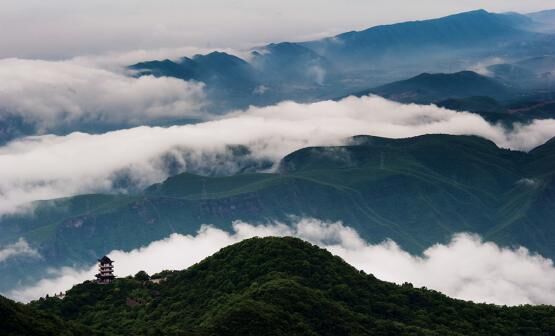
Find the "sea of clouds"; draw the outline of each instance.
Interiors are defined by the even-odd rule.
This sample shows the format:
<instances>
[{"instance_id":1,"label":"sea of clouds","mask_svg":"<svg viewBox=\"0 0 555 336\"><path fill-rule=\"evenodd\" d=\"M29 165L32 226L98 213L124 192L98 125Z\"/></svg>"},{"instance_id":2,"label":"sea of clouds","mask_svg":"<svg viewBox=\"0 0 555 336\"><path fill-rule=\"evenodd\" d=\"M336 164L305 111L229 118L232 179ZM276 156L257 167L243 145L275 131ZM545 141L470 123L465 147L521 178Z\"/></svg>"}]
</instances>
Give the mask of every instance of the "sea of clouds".
<instances>
[{"instance_id":1,"label":"sea of clouds","mask_svg":"<svg viewBox=\"0 0 555 336\"><path fill-rule=\"evenodd\" d=\"M39 133L77 124L91 123L105 125L139 125L152 120L170 118L199 117L204 100L203 84L166 77L158 78L147 76L137 78L91 65L86 65L85 61L55 61L8 59L0 59L0 117L20 117L28 124L36 127Z\"/></svg>"},{"instance_id":2,"label":"sea of clouds","mask_svg":"<svg viewBox=\"0 0 555 336\"><path fill-rule=\"evenodd\" d=\"M238 221L233 223L233 229L231 233L205 224L196 235L173 234L167 238L130 251L111 251L108 256L116 261L115 274L120 277L132 275L143 269L150 274L166 270L179 270L187 268L224 247L254 236L294 236L318 245L341 257L356 268L372 274L380 279L400 284L406 282L436 290L454 298L507 305L532 304L555 304L555 267L552 260L531 253L524 248L513 249L500 247L493 243L483 241L476 235L462 233L453 236L449 243L430 246L419 257L402 250L394 241L385 241L379 244L371 244L361 238L355 230L338 222L326 222L311 218L300 218L291 226L275 222L262 225L256 225ZM26 302L48 294L58 293L86 280L92 280L96 271L96 265L81 269L67 268L51 270L53 277L39 281L34 285L13 290L5 295L20 301Z\"/></svg>"},{"instance_id":3,"label":"sea of clouds","mask_svg":"<svg viewBox=\"0 0 555 336\"><path fill-rule=\"evenodd\" d=\"M400 104L375 96L349 97L339 101L326 101L310 103L283 102L269 107L252 107L244 111L238 111L214 120L193 124L163 128L143 126L99 134L74 133L63 136L50 135L26 137L15 140L0 148L0 215L20 211L32 200L57 198L82 193L113 190L114 181L125 172L138 188L162 181L170 175L166 163L170 158L177 166L180 172L192 167L227 165L231 175L237 167L230 163L229 145L244 145L249 149L252 160L264 160L276 163L285 155L302 147L324 145L343 145L348 137L361 134L398 138L434 133L477 135L493 141L499 146L519 150L528 150L542 144L555 135L555 119L537 120L529 124L515 124L510 130L499 124L490 124L477 114L457 112L430 105Z\"/></svg>"},{"instance_id":4,"label":"sea of clouds","mask_svg":"<svg viewBox=\"0 0 555 336\"><path fill-rule=\"evenodd\" d=\"M478 135L494 142L499 146L519 150L530 150L555 136L555 120L537 120L527 124L515 124L510 127L489 123L477 114L452 111L432 105L400 104L375 96L309 103L283 102L269 107L255 107L218 117L204 115L201 108L206 104L203 83L187 82L171 78L129 77L110 58L83 57L68 61L39 61L15 59L0 59L0 117L18 116L44 130L66 124L85 122L125 125L130 128L98 134L76 133L65 135L45 135L20 138L0 147L0 226L2 215L31 210L30 202L92 192L126 192L117 184L123 173L136 189L160 182L175 172L212 170L232 174L242 169L229 147L239 144L249 149L249 160L277 164L283 156L302 147L346 144L348 137L361 134L399 138L435 133ZM260 225L236 222L231 233L205 225L196 235L175 235L132 251L113 251L109 255L118 261L117 274L123 277L143 269L150 273L168 269L184 269L225 246L253 236L292 235L313 242L342 257L354 266L385 280L401 283L406 281L438 290L453 297L510 305L526 303L555 303L555 269L551 260L529 253L525 248L509 249L481 241L479 237L468 234L455 235L449 243L431 246L420 256L413 256L391 241L373 245L363 240L354 230L339 223L327 223L312 219L300 219L293 227L275 223ZM83 269L66 268L51 271L56 277L41 280L32 287L20 288L5 294L22 302L67 289L72 285L94 277L95 266ZM18 256L41 257L24 239L0 248L0 263ZM133 126L153 120L168 118L197 118L205 120L194 124L166 127ZM118 63L127 64L152 54L137 52L116 57ZM168 161L172 162L173 169L168 169Z\"/></svg>"}]
</instances>

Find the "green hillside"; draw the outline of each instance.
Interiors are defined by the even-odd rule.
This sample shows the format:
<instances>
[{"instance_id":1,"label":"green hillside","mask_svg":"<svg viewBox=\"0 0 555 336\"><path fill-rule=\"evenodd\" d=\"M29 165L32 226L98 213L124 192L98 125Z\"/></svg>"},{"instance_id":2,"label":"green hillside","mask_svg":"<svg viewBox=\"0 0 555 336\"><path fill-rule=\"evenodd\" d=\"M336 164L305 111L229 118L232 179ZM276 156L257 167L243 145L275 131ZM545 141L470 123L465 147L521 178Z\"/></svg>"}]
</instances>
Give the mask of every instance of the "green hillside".
<instances>
[{"instance_id":1,"label":"green hillside","mask_svg":"<svg viewBox=\"0 0 555 336\"><path fill-rule=\"evenodd\" d=\"M90 330L72 322L65 322L60 318L50 313L44 312L12 301L0 296L0 334L3 336L23 336L27 335L40 336L59 336L82 335L93 335L94 333Z\"/></svg>"},{"instance_id":2,"label":"green hillside","mask_svg":"<svg viewBox=\"0 0 555 336\"><path fill-rule=\"evenodd\" d=\"M98 285L92 282L86 282L71 289L63 300L54 298L37 300L31 306L49 313L54 313L66 320L86 325L105 335L326 335L334 336L347 335L552 335L555 331L555 308L547 306L524 306L511 308L453 300L435 291L414 288L409 283L401 286L381 281L356 269L324 250L295 238L253 238L228 247L184 271L166 272L163 281L158 284L148 281L144 273L133 278L117 279L113 285Z\"/></svg>"},{"instance_id":3,"label":"green hillside","mask_svg":"<svg viewBox=\"0 0 555 336\"><path fill-rule=\"evenodd\" d=\"M490 141L470 136L427 135L408 139L389 139L365 136L354 137L349 146L304 148L283 158L276 173L246 174L223 177L210 177L187 174L174 176L135 195L85 195L36 204L34 214L5 217L0 228L0 242L7 243L23 237L42 254L42 259L17 259L0 265L0 291L9 289L14 282L29 282L44 274L48 267L76 264L90 265L99 256L116 249L130 250L168 236L172 233L194 234L203 223L229 230L234 219L260 224L275 220L291 223L293 216L339 221L354 228L367 240L376 243L390 237L411 253L418 253L437 242L445 242L456 232L472 232L506 246L522 245L547 257L555 258L555 228L549 219L555 218L555 142L551 141L529 153L500 149Z\"/></svg>"}]
</instances>

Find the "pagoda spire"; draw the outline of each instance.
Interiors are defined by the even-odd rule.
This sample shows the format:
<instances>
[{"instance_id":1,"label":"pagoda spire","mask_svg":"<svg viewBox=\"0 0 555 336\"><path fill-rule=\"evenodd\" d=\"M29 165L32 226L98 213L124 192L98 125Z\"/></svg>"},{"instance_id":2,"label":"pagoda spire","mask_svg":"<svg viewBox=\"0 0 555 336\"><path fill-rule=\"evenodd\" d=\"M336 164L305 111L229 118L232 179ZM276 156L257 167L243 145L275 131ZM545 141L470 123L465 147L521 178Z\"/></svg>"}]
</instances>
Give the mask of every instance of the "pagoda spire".
<instances>
[{"instance_id":1,"label":"pagoda spire","mask_svg":"<svg viewBox=\"0 0 555 336\"><path fill-rule=\"evenodd\" d=\"M115 277L113 274L113 261L109 257L105 256L100 259L98 259L99 265L99 273L94 276L97 278L96 282L100 284L111 284Z\"/></svg>"}]
</instances>

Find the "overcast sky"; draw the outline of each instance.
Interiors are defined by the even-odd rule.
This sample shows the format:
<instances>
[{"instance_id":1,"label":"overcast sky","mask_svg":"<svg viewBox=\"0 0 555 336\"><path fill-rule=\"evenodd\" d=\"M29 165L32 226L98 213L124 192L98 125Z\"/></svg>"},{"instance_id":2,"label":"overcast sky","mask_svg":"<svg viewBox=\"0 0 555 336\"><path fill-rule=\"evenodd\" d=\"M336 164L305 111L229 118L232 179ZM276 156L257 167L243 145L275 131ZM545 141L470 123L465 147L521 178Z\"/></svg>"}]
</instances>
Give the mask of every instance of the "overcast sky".
<instances>
[{"instance_id":1,"label":"overcast sky","mask_svg":"<svg viewBox=\"0 0 555 336\"><path fill-rule=\"evenodd\" d=\"M81 55L144 49L171 48L189 46L204 48L243 48L263 43L284 40L304 40L368 27L373 25L418 19L432 18L458 12L481 8L498 12L508 11L529 12L555 7L554 0L389 0L385 1L367 0L213 0L47 0L0 0L0 57L14 57L58 59Z\"/></svg>"}]
</instances>

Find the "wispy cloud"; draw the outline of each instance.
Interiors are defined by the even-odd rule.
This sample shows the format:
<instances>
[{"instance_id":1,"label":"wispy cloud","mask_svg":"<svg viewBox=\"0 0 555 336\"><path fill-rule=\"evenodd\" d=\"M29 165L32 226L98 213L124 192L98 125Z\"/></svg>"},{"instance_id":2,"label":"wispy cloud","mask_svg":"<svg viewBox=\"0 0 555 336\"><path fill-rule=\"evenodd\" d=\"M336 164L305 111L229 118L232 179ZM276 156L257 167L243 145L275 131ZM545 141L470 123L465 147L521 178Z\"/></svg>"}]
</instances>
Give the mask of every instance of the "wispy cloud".
<instances>
[{"instance_id":1,"label":"wispy cloud","mask_svg":"<svg viewBox=\"0 0 555 336\"><path fill-rule=\"evenodd\" d=\"M485 76L492 76L492 72L490 71L489 67L496 64L500 64L505 63L505 60L499 57L493 57L491 58L487 58L478 62L475 64L469 67L469 69L475 72Z\"/></svg>"},{"instance_id":2,"label":"wispy cloud","mask_svg":"<svg viewBox=\"0 0 555 336\"><path fill-rule=\"evenodd\" d=\"M89 66L75 61L39 61L16 59L2 59L0 64L0 117L18 117L44 131L68 127L74 124L85 124L135 126L153 120L168 118L177 118L198 117L204 102L203 84L188 82L172 78L157 78L150 76L135 78L93 66Z\"/></svg>"},{"instance_id":3,"label":"wispy cloud","mask_svg":"<svg viewBox=\"0 0 555 336\"><path fill-rule=\"evenodd\" d=\"M399 283L408 282L440 291L452 297L476 301L510 305L527 304L555 304L555 268L551 260L532 254L524 248L512 249L500 247L493 243L482 241L479 236L468 234L456 234L448 244L437 244L428 248L421 256L415 256L403 250L393 240L377 244L371 244L361 238L355 230L339 222L333 223L305 217L290 226L279 223L256 225L243 222L234 222L231 233L209 226L203 226L196 235L186 235L174 234L163 240L152 242L147 246L127 252L115 250L108 255L116 261L115 273L120 277L134 274L140 270L144 270L151 274L167 269L176 270L184 269L226 246L254 236L295 236L318 245L341 257L356 268L373 274L379 279ZM68 268L53 271L56 277L42 280L33 286L14 290L6 295L22 301L28 301L42 296L66 290L75 284L94 278L96 266L80 270Z\"/></svg>"},{"instance_id":4,"label":"wispy cloud","mask_svg":"<svg viewBox=\"0 0 555 336\"><path fill-rule=\"evenodd\" d=\"M517 124L511 129L489 123L476 114L456 112L431 105L404 105L373 96L359 98L350 97L340 101L326 101L309 104L286 102L263 108L254 108L234 113L220 119L196 124L165 128L155 127L140 127L94 135L75 133L65 136L44 136L23 138L0 148L0 176L0 214L12 212L31 201L39 199L49 199L81 193L112 190L114 181L123 170L137 186L141 187L161 181L168 176L167 160L171 159L180 171L188 171L192 166L197 170L218 166L225 167L231 175L241 166L233 163L233 157L229 152L229 145L245 145L250 151L250 159L277 162L288 153L307 146L330 145L342 145L347 137L363 134L397 138L433 133L478 135L491 140L503 147L528 150L555 136L555 120L538 120L526 125Z\"/></svg>"},{"instance_id":5,"label":"wispy cloud","mask_svg":"<svg viewBox=\"0 0 555 336\"><path fill-rule=\"evenodd\" d=\"M30 246L24 238L20 238L17 242L3 246L0 246L0 263L4 262L11 258L22 257L39 258L41 257L38 251Z\"/></svg>"}]
</instances>

